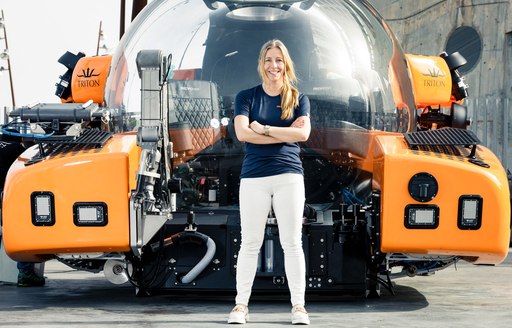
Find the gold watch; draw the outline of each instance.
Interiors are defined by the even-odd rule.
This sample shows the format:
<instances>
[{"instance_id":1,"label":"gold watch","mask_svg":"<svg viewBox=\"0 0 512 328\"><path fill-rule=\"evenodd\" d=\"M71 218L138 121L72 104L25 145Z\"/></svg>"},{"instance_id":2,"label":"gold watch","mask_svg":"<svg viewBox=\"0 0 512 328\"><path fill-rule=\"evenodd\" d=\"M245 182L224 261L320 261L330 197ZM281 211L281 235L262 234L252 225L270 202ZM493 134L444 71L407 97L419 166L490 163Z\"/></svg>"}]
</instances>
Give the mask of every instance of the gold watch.
<instances>
[{"instance_id":1,"label":"gold watch","mask_svg":"<svg viewBox=\"0 0 512 328\"><path fill-rule=\"evenodd\" d=\"M264 134L265 136L269 136L270 128L270 126L268 125L264 125Z\"/></svg>"}]
</instances>

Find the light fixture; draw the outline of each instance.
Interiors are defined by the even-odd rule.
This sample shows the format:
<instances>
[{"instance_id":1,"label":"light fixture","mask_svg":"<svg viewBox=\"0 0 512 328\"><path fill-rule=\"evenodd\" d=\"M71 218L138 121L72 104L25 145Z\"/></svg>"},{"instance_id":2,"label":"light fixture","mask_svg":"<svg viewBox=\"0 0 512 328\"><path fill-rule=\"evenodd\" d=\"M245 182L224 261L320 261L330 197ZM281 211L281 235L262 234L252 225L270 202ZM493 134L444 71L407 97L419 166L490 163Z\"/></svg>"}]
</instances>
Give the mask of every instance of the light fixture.
<instances>
[{"instance_id":1,"label":"light fixture","mask_svg":"<svg viewBox=\"0 0 512 328\"><path fill-rule=\"evenodd\" d=\"M230 121L230 118L226 117L223 117L220 122L222 126L228 126Z\"/></svg>"},{"instance_id":2,"label":"light fixture","mask_svg":"<svg viewBox=\"0 0 512 328\"><path fill-rule=\"evenodd\" d=\"M483 200L481 196L477 195L463 195L459 198L458 211L458 228L464 230L476 230L481 227L482 219L482 214Z\"/></svg>"},{"instance_id":3,"label":"light fixture","mask_svg":"<svg viewBox=\"0 0 512 328\"><path fill-rule=\"evenodd\" d=\"M53 193L44 191L45 192L32 192L31 197L32 223L36 226L53 226L55 223L55 212L54 197Z\"/></svg>"},{"instance_id":4,"label":"light fixture","mask_svg":"<svg viewBox=\"0 0 512 328\"><path fill-rule=\"evenodd\" d=\"M410 204L405 207L404 224L407 228L412 229L434 229L438 227L439 223L439 207L436 205Z\"/></svg>"},{"instance_id":5,"label":"light fixture","mask_svg":"<svg viewBox=\"0 0 512 328\"><path fill-rule=\"evenodd\" d=\"M73 205L73 214L74 224L77 226L104 226L108 224L108 216L107 205L102 202L78 202Z\"/></svg>"}]
</instances>

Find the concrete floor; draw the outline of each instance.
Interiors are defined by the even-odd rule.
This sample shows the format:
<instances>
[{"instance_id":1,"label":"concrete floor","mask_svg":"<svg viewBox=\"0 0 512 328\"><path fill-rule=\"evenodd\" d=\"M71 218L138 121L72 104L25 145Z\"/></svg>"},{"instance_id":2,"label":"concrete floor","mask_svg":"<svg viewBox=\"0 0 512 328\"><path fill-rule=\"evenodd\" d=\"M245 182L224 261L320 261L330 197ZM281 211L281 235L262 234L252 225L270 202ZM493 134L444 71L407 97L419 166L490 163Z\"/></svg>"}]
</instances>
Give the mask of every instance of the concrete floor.
<instances>
[{"instance_id":1,"label":"concrete floor","mask_svg":"<svg viewBox=\"0 0 512 328\"><path fill-rule=\"evenodd\" d=\"M76 271L56 261L46 262L45 273L47 281L46 287L20 288L7 284L0 284L0 327L203 327L226 325L227 315L233 304L233 297L220 295L213 297L163 295L147 297L136 297L132 285L112 285L104 279L103 275ZM384 289L379 299L365 299L350 297L334 299L309 299L307 306L313 326L320 327L478 327L509 327L512 323L512 257L509 250L509 256L502 264L495 266L476 266L463 262L428 277L402 278L394 280L396 295L392 295ZM287 300L253 300L250 306L251 320L245 327L281 327L290 325L289 304Z\"/></svg>"}]
</instances>

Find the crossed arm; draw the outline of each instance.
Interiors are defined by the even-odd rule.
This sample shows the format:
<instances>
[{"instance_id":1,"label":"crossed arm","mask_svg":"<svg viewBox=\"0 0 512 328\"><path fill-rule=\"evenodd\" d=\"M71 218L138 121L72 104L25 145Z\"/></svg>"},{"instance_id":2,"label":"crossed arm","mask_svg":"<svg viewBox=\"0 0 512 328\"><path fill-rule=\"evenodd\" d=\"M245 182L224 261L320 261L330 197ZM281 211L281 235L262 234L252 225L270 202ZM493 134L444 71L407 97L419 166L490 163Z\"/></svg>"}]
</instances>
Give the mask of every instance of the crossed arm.
<instances>
[{"instance_id":1,"label":"crossed arm","mask_svg":"<svg viewBox=\"0 0 512 328\"><path fill-rule=\"evenodd\" d=\"M286 142L303 142L308 139L311 130L310 119L306 116L300 116L288 127L284 127L270 126L268 137L264 134L265 130L263 125L256 121L249 123L249 117L242 115L237 115L234 120L235 130L237 138L242 142L248 142L256 144L270 144Z\"/></svg>"}]
</instances>

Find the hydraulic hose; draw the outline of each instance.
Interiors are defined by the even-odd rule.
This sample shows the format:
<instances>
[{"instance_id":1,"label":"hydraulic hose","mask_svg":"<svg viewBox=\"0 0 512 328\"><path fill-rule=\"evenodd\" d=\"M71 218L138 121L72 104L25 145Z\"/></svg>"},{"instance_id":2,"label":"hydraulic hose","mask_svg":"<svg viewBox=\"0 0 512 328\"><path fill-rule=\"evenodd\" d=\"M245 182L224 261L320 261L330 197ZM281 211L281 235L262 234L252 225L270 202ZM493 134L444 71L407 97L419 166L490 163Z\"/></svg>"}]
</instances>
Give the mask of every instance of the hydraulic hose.
<instances>
[{"instance_id":1,"label":"hydraulic hose","mask_svg":"<svg viewBox=\"0 0 512 328\"><path fill-rule=\"evenodd\" d=\"M201 234L202 236L206 238L206 244L207 250L204 256L186 275L181 278L181 283L187 284L191 282L204 270L214 257L216 249L216 245L214 241L209 237L205 235ZM196 235L201 233L195 232Z\"/></svg>"},{"instance_id":2,"label":"hydraulic hose","mask_svg":"<svg viewBox=\"0 0 512 328\"><path fill-rule=\"evenodd\" d=\"M188 273L181 277L180 282L184 284L188 284L195 280L200 273L204 271L204 270L212 260L215 254L216 250L216 245L214 241L208 236L199 232L195 231L185 231L175 234L168 238L164 240L163 246L166 247L176 244L194 243L196 244L200 243L206 246L206 251L203 257ZM158 242L150 246L154 252L158 250L159 246Z\"/></svg>"}]
</instances>

